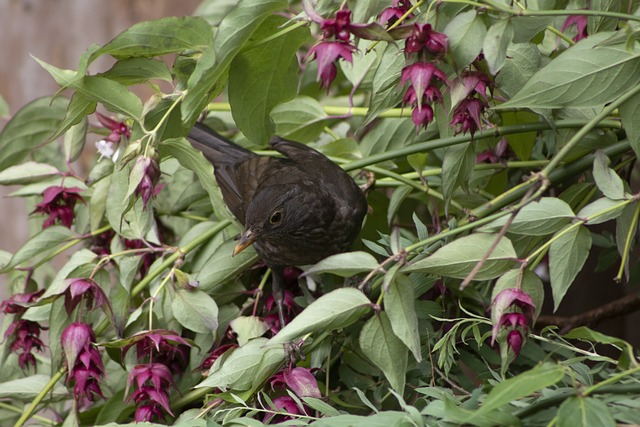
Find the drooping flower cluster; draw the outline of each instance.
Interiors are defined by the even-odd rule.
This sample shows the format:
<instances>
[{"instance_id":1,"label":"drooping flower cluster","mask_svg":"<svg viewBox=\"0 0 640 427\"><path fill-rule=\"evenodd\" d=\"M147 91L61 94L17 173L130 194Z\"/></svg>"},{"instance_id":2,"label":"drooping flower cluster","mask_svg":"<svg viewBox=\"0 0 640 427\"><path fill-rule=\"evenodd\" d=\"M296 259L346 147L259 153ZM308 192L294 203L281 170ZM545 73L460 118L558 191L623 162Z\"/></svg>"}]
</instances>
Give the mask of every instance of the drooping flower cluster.
<instances>
[{"instance_id":1,"label":"drooping flower cluster","mask_svg":"<svg viewBox=\"0 0 640 427\"><path fill-rule=\"evenodd\" d=\"M78 194L82 192L82 189L75 187L66 188L61 186L53 186L46 188L43 192L43 199L41 203L37 204L33 213L42 213L49 216L43 223L43 229L53 225L57 222L66 227L70 228L75 217L74 208L77 201L84 203L83 198Z\"/></svg>"},{"instance_id":2,"label":"drooping flower cluster","mask_svg":"<svg viewBox=\"0 0 640 427\"><path fill-rule=\"evenodd\" d=\"M493 328L492 331L492 345L497 340L504 349L512 351L514 356L518 356L522 347L528 336L530 328L533 323L535 314L535 305L529 295L520 289L514 288L507 288L497 294L492 303L491 316Z\"/></svg>"},{"instance_id":3,"label":"drooping flower cluster","mask_svg":"<svg viewBox=\"0 0 640 427\"><path fill-rule=\"evenodd\" d=\"M65 309L69 316L77 306L83 301L85 301L87 309L90 310L101 307L106 311L110 310L108 298L102 289L93 279L87 278L71 278L64 281L67 286L63 292Z\"/></svg>"},{"instance_id":4,"label":"drooping flower cluster","mask_svg":"<svg viewBox=\"0 0 640 427\"><path fill-rule=\"evenodd\" d=\"M379 20L380 24L389 26L393 25L410 10L411 6L410 1L404 0L394 0L391 7L385 9L379 16ZM411 19L415 15L409 14L406 19Z\"/></svg>"},{"instance_id":5,"label":"drooping flower cluster","mask_svg":"<svg viewBox=\"0 0 640 427\"><path fill-rule=\"evenodd\" d=\"M162 188L161 186L157 186L160 176L161 171L157 162L154 158L143 156L137 158L132 175L142 176L135 190L135 195L142 198L144 208L146 209L148 201L159 193Z\"/></svg>"},{"instance_id":6,"label":"drooping flower cluster","mask_svg":"<svg viewBox=\"0 0 640 427\"><path fill-rule=\"evenodd\" d=\"M292 391L300 398L305 397L321 398L321 394L316 379L308 368L297 367L295 368L286 368L273 375L269 381L272 390L283 389L287 388ZM289 394L285 394L272 399L274 405L273 410L280 411L290 415L280 414L276 415L270 414L265 415L263 422L280 423L292 419L291 415L304 415L308 412L308 408L299 406L293 398Z\"/></svg>"},{"instance_id":7,"label":"drooping flower cluster","mask_svg":"<svg viewBox=\"0 0 640 427\"><path fill-rule=\"evenodd\" d=\"M136 365L129 374L126 387L125 396L129 394L130 386L135 386L132 394L124 399L128 402L134 402L136 406L135 418L136 422L142 422L149 421L155 418L162 419L166 413L173 415L170 409L169 400L169 387L176 387L171 373L183 372L188 362L188 350L191 345L183 338L172 331L164 330L151 330L134 335L131 339L131 343L122 348L123 356L135 344L138 361L146 361Z\"/></svg>"},{"instance_id":8,"label":"drooping flower cluster","mask_svg":"<svg viewBox=\"0 0 640 427\"><path fill-rule=\"evenodd\" d=\"M446 75L436 65L437 60L446 52L448 45L446 35L433 30L430 24L415 24L411 33L405 42L405 47L404 51L407 58L416 57L417 61L405 67L402 71L400 84L405 85L408 81L410 84L403 98L403 104L412 106L412 120L417 130L428 125L433 120L434 114L432 105L436 102L442 102L442 94L438 86L447 83Z\"/></svg>"},{"instance_id":9,"label":"drooping flower cluster","mask_svg":"<svg viewBox=\"0 0 640 427\"><path fill-rule=\"evenodd\" d=\"M451 125L454 129L455 134L463 133L464 134L468 132L473 136L477 130L481 129L484 114L488 106L487 90L492 88L493 83L485 74L478 71L466 71L454 82L452 91L457 90L461 99L454 108L453 117Z\"/></svg>"},{"instance_id":10,"label":"drooping flower cluster","mask_svg":"<svg viewBox=\"0 0 640 427\"><path fill-rule=\"evenodd\" d=\"M28 305L34 302L44 293L44 289L35 292L23 294L15 294L0 304L0 312L9 315L14 315L13 320L5 332L4 337L10 341L9 347L12 352L18 356L18 363L21 369L26 370L30 364L36 368L36 362L35 357L32 352L35 350L42 352L45 346L40 337L41 330L44 329L39 323L29 320L21 319L22 315L26 312Z\"/></svg>"},{"instance_id":11,"label":"drooping flower cluster","mask_svg":"<svg viewBox=\"0 0 640 427\"><path fill-rule=\"evenodd\" d=\"M307 57L318 61L318 66L317 79L321 81L321 86L328 91L337 74L337 60L342 59L352 63L352 52L357 48L350 42L351 34L351 11L347 9L340 9L336 14L334 18L328 19L323 19L314 12L307 11L310 17L321 25L322 39L308 51Z\"/></svg>"},{"instance_id":12,"label":"drooping flower cluster","mask_svg":"<svg viewBox=\"0 0 640 427\"><path fill-rule=\"evenodd\" d=\"M79 405L83 407L94 401L99 397L104 398L100 386L99 382L105 375L104 367L98 350L94 345L96 341L95 333L89 325L81 322L75 322L68 326L63 332L61 338L62 347L65 354L68 369L67 384L73 384L74 390L74 397Z\"/></svg>"}]
</instances>

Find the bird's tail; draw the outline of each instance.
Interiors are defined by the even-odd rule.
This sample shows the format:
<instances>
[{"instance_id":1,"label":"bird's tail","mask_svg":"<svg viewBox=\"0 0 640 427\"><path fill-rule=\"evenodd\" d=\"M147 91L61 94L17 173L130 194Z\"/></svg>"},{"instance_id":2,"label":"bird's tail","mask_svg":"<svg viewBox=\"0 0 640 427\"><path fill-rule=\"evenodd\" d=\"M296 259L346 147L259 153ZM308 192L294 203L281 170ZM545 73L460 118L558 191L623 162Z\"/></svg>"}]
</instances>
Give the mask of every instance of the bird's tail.
<instances>
[{"instance_id":1,"label":"bird's tail","mask_svg":"<svg viewBox=\"0 0 640 427\"><path fill-rule=\"evenodd\" d=\"M257 155L252 152L234 143L203 124L196 123L187 137L193 147L202 152L205 158L211 162L214 166L219 165L240 162Z\"/></svg>"}]
</instances>

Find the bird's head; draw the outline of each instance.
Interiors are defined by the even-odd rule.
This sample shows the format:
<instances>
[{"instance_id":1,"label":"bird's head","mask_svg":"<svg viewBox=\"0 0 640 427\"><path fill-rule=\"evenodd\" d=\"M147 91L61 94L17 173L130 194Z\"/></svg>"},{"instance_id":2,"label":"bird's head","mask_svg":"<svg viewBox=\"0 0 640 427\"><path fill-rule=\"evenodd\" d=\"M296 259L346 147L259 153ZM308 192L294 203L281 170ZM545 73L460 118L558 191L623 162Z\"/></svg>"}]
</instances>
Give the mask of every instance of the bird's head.
<instances>
[{"instance_id":1,"label":"bird's head","mask_svg":"<svg viewBox=\"0 0 640 427\"><path fill-rule=\"evenodd\" d=\"M303 183L285 184L270 186L257 193L248 207L245 218L245 229L234 250L234 255L240 252L255 242L268 242L273 245L284 246L297 239L303 240L308 238L311 231L332 218L334 214L332 200L322 197L323 193L316 185Z\"/></svg>"}]
</instances>

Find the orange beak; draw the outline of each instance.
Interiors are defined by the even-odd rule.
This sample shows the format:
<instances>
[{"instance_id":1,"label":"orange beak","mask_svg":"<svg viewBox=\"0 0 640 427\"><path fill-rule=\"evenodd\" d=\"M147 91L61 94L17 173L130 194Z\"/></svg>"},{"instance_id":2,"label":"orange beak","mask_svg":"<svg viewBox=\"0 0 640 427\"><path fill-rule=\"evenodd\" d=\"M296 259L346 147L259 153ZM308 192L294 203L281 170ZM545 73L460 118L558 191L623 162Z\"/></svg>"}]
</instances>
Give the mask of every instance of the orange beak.
<instances>
[{"instance_id":1,"label":"orange beak","mask_svg":"<svg viewBox=\"0 0 640 427\"><path fill-rule=\"evenodd\" d=\"M255 242L257 237L253 233L250 229L244 232L237 243L235 247L233 252L233 256L234 256L241 252Z\"/></svg>"}]
</instances>

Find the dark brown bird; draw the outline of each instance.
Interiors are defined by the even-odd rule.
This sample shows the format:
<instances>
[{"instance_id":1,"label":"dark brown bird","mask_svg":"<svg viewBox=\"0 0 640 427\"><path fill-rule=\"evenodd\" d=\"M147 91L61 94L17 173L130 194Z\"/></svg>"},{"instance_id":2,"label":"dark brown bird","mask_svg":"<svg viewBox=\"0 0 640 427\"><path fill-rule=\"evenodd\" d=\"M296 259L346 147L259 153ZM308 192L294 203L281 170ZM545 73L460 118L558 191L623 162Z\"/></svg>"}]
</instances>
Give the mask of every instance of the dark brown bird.
<instances>
[{"instance_id":1,"label":"dark brown bird","mask_svg":"<svg viewBox=\"0 0 640 427\"><path fill-rule=\"evenodd\" d=\"M367 210L367 205L363 192L347 173L321 153L303 144L275 137L270 140L271 147L286 156L285 158L260 156L239 146L203 125L197 124L190 132L188 139L213 164L215 177L220 187L225 203L245 228L234 250L234 255L253 244L258 254L272 271L273 277L272 289L282 328L284 324L283 313L283 271L285 266L313 264L328 256L347 250L356 238Z\"/></svg>"}]
</instances>

